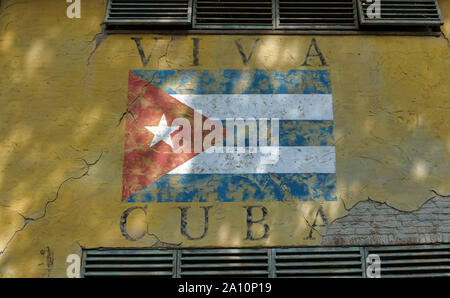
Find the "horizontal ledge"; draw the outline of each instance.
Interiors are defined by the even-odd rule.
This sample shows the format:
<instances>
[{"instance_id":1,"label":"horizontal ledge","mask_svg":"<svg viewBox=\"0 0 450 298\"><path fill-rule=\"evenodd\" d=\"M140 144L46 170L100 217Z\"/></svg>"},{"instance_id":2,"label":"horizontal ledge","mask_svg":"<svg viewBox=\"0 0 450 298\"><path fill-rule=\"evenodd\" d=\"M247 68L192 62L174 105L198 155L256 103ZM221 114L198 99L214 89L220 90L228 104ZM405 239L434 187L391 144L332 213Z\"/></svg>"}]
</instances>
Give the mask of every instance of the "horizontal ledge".
<instances>
[{"instance_id":1,"label":"horizontal ledge","mask_svg":"<svg viewBox=\"0 0 450 298\"><path fill-rule=\"evenodd\" d=\"M419 32L397 31L373 31L351 30L256 30L203 30L169 30L159 29L155 30L143 29L136 29L132 30L128 29L107 29L104 31L108 34L149 34L172 35L321 35L340 36L344 35L363 36L369 35L370 36L428 36L437 37L441 35L441 31L429 32Z\"/></svg>"}]
</instances>

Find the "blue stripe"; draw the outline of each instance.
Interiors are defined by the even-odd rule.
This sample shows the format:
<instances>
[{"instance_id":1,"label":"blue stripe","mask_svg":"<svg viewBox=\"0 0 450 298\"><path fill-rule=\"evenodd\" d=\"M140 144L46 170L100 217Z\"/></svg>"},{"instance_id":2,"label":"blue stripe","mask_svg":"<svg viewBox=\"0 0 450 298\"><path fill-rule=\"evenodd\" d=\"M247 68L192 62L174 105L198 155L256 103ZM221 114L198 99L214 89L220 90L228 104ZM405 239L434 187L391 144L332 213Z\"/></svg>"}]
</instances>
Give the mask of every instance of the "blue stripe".
<instances>
[{"instance_id":1,"label":"blue stripe","mask_svg":"<svg viewBox=\"0 0 450 298\"><path fill-rule=\"evenodd\" d=\"M133 70L134 73L170 94L331 94L330 73L326 70L291 70L284 72L273 70L161 70L157 71L153 70Z\"/></svg>"},{"instance_id":2,"label":"blue stripe","mask_svg":"<svg viewBox=\"0 0 450 298\"><path fill-rule=\"evenodd\" d=\"M280 146L334 146L333 121L309 121L287 120L283 120L279 122L279 140ZM268 125L268 131L270 126Z\"/></svg>"},{"instance_id":3,"label":"blue stripe","mask_svg":"<svg viewBox=\"0 0 450 298\"><path fill-rule=\"evenodd\" d=\"M166 175L130 197L125 201L130 202L235 202L258 201L264 202L277 201L281 202L286 201L336 201L336 174L242 174L238 175L230 174L188 174L184 175Z\"/></svg>"}]
</instances>

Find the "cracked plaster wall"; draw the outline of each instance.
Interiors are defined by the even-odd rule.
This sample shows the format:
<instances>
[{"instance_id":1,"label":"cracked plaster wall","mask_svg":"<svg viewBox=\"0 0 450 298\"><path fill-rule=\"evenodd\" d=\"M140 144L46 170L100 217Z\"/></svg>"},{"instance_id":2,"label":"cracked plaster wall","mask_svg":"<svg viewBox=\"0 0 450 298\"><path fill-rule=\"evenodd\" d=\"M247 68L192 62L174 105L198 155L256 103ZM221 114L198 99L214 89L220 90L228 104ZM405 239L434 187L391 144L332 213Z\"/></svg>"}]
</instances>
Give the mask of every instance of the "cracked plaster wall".
<instances>
[{"instance_id":1,"label":"cracked plaster wall","mask_svg":"<svg viewBox=\"0 0 450 298\"><path fill-rule=\"evenodd\" d=\"M397 210L396 216L414 216L416 209L423 216L434 216L431 204L447 204L450 191L450 84L449 80L450 66L448 37L450 32L450 1L439 1L446 24L442 28L442 37L335 36L279 36L179 35L123 34L106 36L101 29L107 0L82 1L82 19L66 19L66 1L41 0L37 1L1 0L0 5L0 202L0 277L65 276L67 254L81 254L81 247L157 247L178 245L184 247L216 247L318 245L330 243L391 244L405 241L397 231L387 238L379 231L379 237L341 238L343 222L352 218L353 212L381 216L390 210ZM134 213L128 220L129 233L147 231L139 241L129 241L120 233L120 219L125 209L131 206L121 202L124 118L131 117L126 108L128 72L132 69L325 69L330 71L334 106L337 185L338 202L288 202L282 205L269 202L256 203L269 209L266 223L270 226L270 237L256 241L246 241L245 203L228 204L212 203L207 237L196 241L183 238L180 231L178 204L147 204L147 213ZM197 235L203 231L201 203L192 203L188 217L190 234ZM312 37L316 39L328 65L324 67L317 57L310 60L311 67L302 67ZM244 51L251 51L255 39L260 38L251 59L244 64L234 41L239 38ZM144 67L132 37L141 37L144 52L152 55ZM194 66L192 59L192 37L200 38L199 66ZM447 241L445 225L432 234L423 229L424 235L430 235L430 241ZM422 239L419 225L412 239ZM430 201L436 192L443 196ZM440 227L442 223L430 220L431 224ZM366 202L368 197L379 203Z\"/></svg>"}]
</instances>

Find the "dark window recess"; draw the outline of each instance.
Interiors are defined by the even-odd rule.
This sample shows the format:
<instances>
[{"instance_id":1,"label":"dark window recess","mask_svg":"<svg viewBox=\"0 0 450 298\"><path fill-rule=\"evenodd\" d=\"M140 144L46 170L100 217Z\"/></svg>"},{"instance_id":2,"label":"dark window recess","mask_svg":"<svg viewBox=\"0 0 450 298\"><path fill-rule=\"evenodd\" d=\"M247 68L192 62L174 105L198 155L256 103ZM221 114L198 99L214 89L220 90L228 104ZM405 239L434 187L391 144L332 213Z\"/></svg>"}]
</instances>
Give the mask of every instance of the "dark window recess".
<instances>
[{"instance_id":1,"label":"dark window recess","mask_svg":"<svg viewBox=\"0 0 450 298\"><path fill-rule=\"evenodd\" d=\"M150 0L109 0L108 5L105 23L109 25L165 25L191 25L192 13L192 0L164 0L160 1Z\"/></svg>"},{"instance_id":2,"label":"dark window recess","mask_svg":"<svg viewBox=\"0 0 450 298\"><path fill-rule=\"evenodd\" d=\"M193 28L204 29L215 29L219 28L238 29L273 29L273 0L249 0L245 1L229 0L194 0L194 21Z\"/></svg>"},{"instance_id":3,"label":"dark window recess","mask_svg":"<svg viewBox=\"0 0 450 298\"><path fill-rule=\"evenodd\" d=\"M358 0L358 6L361 25L393 25L398 26L402 25L413 26L426 26L439 25L443 24L441 15L437 0L381 0L380 11L380 18L370 18L368 14L368 10L371 6L373 1L363 0ZM370 8L369 12L373 13L375 11Z\"/></svg>"},{"instance_id":4,"label":"dark window recess","mask_svg":"<svg viewBox=\"0 0 450 298\"><path fill-rule=\"evenodd\" d=\"M354 0L321 0L309 1L287 0L278 0L277 3L277 28L284 29L357 29L358 27L356 7Z\"/></svg>"}]
</instances>

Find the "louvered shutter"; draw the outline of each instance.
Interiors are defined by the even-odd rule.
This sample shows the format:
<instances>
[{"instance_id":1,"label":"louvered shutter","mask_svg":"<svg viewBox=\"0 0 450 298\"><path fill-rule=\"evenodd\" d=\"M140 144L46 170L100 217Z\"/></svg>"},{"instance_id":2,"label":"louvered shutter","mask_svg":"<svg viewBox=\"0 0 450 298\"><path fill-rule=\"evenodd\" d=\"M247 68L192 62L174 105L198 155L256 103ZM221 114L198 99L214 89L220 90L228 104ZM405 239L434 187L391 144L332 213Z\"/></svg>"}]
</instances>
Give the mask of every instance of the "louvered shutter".
<instances>
[{"instance_id":1,"label":"louvered shutter","mask_svg":"<svg viewBox=\"0 0 450 298\"><path fill-rule=\"evenodd\" d=\"M268 277L268 256L267 249L195 249L193 250L184 250L181 252L180 273L181 277L194 277L215 276L238 277Z\"/></svg>"},{"instance_id":2,"label":"louvered shutter","mask_svg":"<svg viewBox=\"0 0 450 298\"><path fill-rule=\"evenodd\" d=\"M355 0L277 0L277 28L290 29L356 29L358 26Z\"/></svg>"},{"instance_id":3,"label":"louvered shutter","mask_svg":"<svg viewBox=\"0 0 450 298\"><path fill-rule=\"evenodd\" d=\"M274 277L362 277L362 249L358 248L268 248L244 249L193 249L171 250L121 249L89 250L83 250L82 277L89 277L122 276L127 277L151 276L182 277Z\"/></svg>"},{"instance_id":4,"label":"louvered shutter","mask_svg":"<svg viewBox=\"0 0 450 298\"><path fill-rule=\"evenodd\" d=\"M273 27L274 12L272 0L249 0L245 1L229 0L194 0L194 23L193 27L199 29L215 29L219 28L232 29L272 29Z\"/></svg>"},{"instance_id":5,"label":"louvered shutter","mask_svg":"<svg viewBox=\"0 0 450 298\"><path fill-rule=\"evenodd\" d=\"M115 276L128 277L151 276L172 277L176 268L177 252L173 250L153 250L131 249L111 249L107 250L85 250L83 254L82 277L104 277Z\"/></svg>"},{"instance_id":6,"label":"louvered shutter","mask_svg":"<svg viewBox=\"0 0 450 298\"><path fill-rule=\"evenodd\" d=\"M380 18L369 18L367 13L369 8L373 3L373 1L363 0L358 0L358 6L361 25L439 25L443 24L441 15L437 0L380 0Z\"/></svg>"},{"instance_id":7,"label":"louvered shutter","mask_svg":"<svg viewBox=\"0 0 450 298\"><path fill-rule=\"evenodd\" d=\"M367 248L367 254L376 254L380 257L381 263L381 277L391 278L396 277L400 278L405 277L437 277L450 276L450 245L422 245L418 246L401 246L371 247Z\"/></svg>"},{"instance_id":8,"label":"louvered shutter","mask_svg":"<svg viewBox=\"0 0 450 298\"><path fill-rule=\"evenodd\" d=\"M161 1L151 0L111 0L108 2L107 15L105 21L106 24L111 25L166 25L190 25L192 16L192 0L165 0Z\"/></svg>"},{"instance_id":9,"label":"louvered shutter","mask_svg":"<svg viewBox=\"0 0 450 298\"><path fill-rule=\"evenodd\" d=\"M363 250L357 247L352 248L294 248L276 249L274 254L276 277L364 277L363 260Z\"/></svg>"},{"instance_id":10,"label":"louvered shutter","mask_svg":"<svg viewBox=\"0 0 450 298\"><path fill-rule=\"evenodd\" d=\"M359 247L264 248L200 249L117 249L83 250L82 267L81 273L82 277L122 276L127 277L143 276L156 277L160 276L173 277L295 277L366 277L366 257L371 254L377 254L381 260L381 277L391 278L402 277L429 277L450 276L450 245L436 245Z\"/></svg>"}]
</instances>

